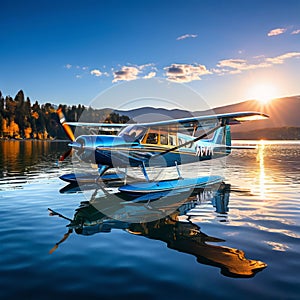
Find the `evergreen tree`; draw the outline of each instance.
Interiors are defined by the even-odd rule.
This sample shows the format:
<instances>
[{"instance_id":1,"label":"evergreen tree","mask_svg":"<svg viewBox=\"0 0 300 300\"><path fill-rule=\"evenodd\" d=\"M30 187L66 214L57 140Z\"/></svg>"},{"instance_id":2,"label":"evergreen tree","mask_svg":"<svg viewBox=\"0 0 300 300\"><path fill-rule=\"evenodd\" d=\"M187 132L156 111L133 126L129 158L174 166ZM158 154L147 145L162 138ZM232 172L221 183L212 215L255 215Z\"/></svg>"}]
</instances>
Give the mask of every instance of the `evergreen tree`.
<instances>
[{"instance_id":1,"label":"evergreen tree","mask_svg":"<svg viewBox=\"0 0 300 300\"><path fill-rule=\"evenodd\" d=\"M3 119L5 114L4 107L4 99L0 90L0 137L4 136L3 135Z\"/></svg>"},{"instance_id":2,"label":"evergreen tree","mask_svg":"<svg viewBox=\"0 0 300 300\"><path fill-rule=\"evenodd\" d=\"M5 101L6 110L8 115L7 115L9 119L9 121L14 121L15 117L16 103L10 96L6 96Z\"/></svg>"},{"instance_id":3,"label":"evergreen tree","mask_svg":"<svg viewBox=\"0 0 300 300\"><path fill-rule=\"evenodd\" d=\"M22 137L24 136L24 132L26 120L25 101L24 94L22 90L20 90L17 94L14 100L16 104L15 117L15 121L19 126L21 138Z\"/></svg>"},{"instance_id":4,"label":"evergreen tree","mask_svg":"<svg viewBox=\"0 0 300 300\"><path fill-rule=\"evenodd\" d=\"M37 100L32 105L29 97L25 98L24 93L21 89L16 95L14 99L8 95L4 98L0 90L0 136L9 137L18 137L20 133L20 136L28 138L30 134L32 138L45 138L44 134L46 130L49 135L54 138L67 139L66 135L61 125L54 107L51 103L46 103L41 106ZM106 119L104 114L108 111L98 110L91 107L86 108L82 105L77 105L69 106L60 104L58 107L62 109L67 121L78 121L85 110L88 110L81 122L97 122L126 123L129 121L129 117L114 113L110 113Z\"/></svg>"},{"instance_id":5,"label":"evergreen tree","mask_svg":"<svg viewBox=\"0 0 300 300\"><path fill-rule=\"evenodd\" d=\"M4 111L4 99L0 90L0 115L4 116L3 115Z\"/></svg>"},{"instance_id":6,"label":"evergreen tree","mask_svg":"<svg viewBox=\"0 0 300 300\"><path fill-rule=\"evenodd\" d=\"M4 136L3 135L3 125L2 127L3 117L1 113L0 114L0 137Z\"/></svg>"}]
</instances>

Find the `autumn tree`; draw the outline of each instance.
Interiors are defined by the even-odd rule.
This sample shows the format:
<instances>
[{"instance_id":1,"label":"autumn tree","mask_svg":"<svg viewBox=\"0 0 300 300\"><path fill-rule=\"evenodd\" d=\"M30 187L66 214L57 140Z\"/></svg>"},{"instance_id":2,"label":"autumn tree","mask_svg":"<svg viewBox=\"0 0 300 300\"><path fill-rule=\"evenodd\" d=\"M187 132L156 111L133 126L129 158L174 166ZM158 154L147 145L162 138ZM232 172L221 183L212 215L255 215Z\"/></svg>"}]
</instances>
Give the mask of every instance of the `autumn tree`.
<instances>
[{"instance_id":1,"label":"autumn tree","mask_svg":"<svg viewBox=\"0 0 300 300\"><path fill-rule=\"evenodd\" d=\"M58 118L56 111L57 107L50 103L47 103L40 105L38 101L32 103L29 97L25 98L24 92L21 89L14 98L7 96L4 98L0 90L0 136L6 137L37 138L45 138L48 136L61 139L67 139L67 138ZM79 121L84 111L86 112L83 122L104 122L106 118L106 122L117 123L127 123L130 119L126 116L121 116L116 113L110 113L107 118L106 115L111 110L101 110L90 107L87 109L82 105L77 105L69 106L61 104L59 106L62 110L65 116L68 121Z\"/></svg>"}]
</instances>

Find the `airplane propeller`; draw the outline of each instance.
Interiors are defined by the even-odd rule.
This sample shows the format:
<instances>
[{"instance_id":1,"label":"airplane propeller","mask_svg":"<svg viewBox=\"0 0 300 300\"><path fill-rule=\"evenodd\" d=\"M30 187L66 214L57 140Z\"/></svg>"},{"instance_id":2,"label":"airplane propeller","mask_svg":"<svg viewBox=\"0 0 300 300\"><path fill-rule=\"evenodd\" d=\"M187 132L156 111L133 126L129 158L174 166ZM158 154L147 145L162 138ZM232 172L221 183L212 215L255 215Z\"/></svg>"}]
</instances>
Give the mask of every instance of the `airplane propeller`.
<instances>
[{"instance_id":1,"label":"airplane propeller","mask_svg":"<svg viewBox=\"0 0 300 300\"><path fill-rule=\"evenodd\" d=\"M71 141L75 141L75 137L72 130L68 124L66 123L64 114L63 113L61 108L60 107L57 111L57 112L60 122L62 125L66 134L69 138Z\"/></svg>"},{"instance_id":2,"label":"airplane propeller","mask_svg":"<svg viewBox=\"0 0 300 300\"><path fill-rule=\"evenodd\" d=\"M73 132L70 126L66 123L64 114L63 113L61 108L60 107L57 111L58 116L61 124L65 132L69 139L73 142L75 141L75 137ZM60 156L59 161L60 162L64 161L67 157L72 155L74 151L75 150L71 148L62 155Z\"/></svg>"},{"instance_id":3,"label":"airplane propeller","mask_svg":"<svg viewBox=\"0 0 300 300\"><path fill-rule=\"evenodd\" d=\"M73 151L75 149L70 148L70 149L65 152L65 153L60 156L59 161L60 162L64 161L67 157L71 155L72 157Z\"/></svg>"}]
</instances>

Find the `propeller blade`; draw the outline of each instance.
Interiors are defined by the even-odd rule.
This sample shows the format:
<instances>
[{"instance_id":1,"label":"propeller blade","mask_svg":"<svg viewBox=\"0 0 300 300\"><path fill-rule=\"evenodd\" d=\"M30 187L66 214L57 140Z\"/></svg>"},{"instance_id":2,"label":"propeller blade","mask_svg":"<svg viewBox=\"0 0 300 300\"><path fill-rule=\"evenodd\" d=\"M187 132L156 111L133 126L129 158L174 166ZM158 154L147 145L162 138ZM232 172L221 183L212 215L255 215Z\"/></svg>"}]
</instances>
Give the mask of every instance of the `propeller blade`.
<instances>
[{"instance_id":1,"label":"propeller blade","mask_svg":"<svg viewBox=\"0 0 300 300\"><path fill-rule=\"evenodd\" d=\"M73 147L72 149L71 147L69 150L64 153L64 154L60 156L59 161L60 162L64 161L68 156L72 156L72 155L74 151Z\"/></svg>"},{"instance_id":2,"label":"propeller blade","mask_svg":"<svg viewBox=\"0 0 300 300\"><path fill-rule=\"evenodd\" d=\"M56 212L53 210L49 208L48 207L49 215L52 216L58 216L71 222L73 221L73 220L67 217L66 217L63 215L57 212Z\"/></svg>"},{"instance_id":3,"label":"propeller blade","mask_svg":"<svg viewBox=\"0 0 300 300\"><path fill-rule=\"evenodd\" d=\"M73 132L71 128L66 122L65 117L63 113L61 108L60 107L57 111L57 112L60 122L62 125L66 134L69 138L71 141L75 141L75 137Z\"/></svg>"},{"instance_id":4,"label":"propeller blade","mask_svg":"<svg viewBox=\"0 0 300 300\"><path fill-rule=\"evenodd\" d=\"M55 245L51 250L50 248L49 254L52 254L58 247L58 246L56 243Z\"/></svg>"},{"instance_id":5,"label":"propeller blade","mask_svg":"<svg viewBox=\"0 0 300 300\"><path fill-rule=\"evenodd\" d=\"M52 249L50 249L49 254L52 254L58 247L58 246L66 240L72 232L74 230L70 229L69 229L67 233L65 233L62 239L57 243L56 243Z\"/></svg>"}]
</instances>

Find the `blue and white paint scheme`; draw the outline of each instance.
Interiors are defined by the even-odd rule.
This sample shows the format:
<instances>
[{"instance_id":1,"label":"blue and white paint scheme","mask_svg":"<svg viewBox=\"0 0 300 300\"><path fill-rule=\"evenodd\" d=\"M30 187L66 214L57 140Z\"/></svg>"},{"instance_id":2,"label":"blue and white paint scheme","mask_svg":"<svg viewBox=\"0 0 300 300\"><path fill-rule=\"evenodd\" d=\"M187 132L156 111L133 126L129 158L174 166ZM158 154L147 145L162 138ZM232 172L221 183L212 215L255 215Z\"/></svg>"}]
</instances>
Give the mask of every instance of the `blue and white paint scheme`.
<instances>
[{"instance_id":1,"label":"blue and white paint scheme","mask_svg":"<svg viewBox=\"0 0 300 300\"><path fill-rule=\"evenodd\" d=\"M61 122L72 141L69 145L73 150L80 160L98 165L99 174L100 178L108 169L118 167L124 168L133 167L141 167L146 180L150 181L146 170L149 166L162 168L203 161L223 157L229 155L234 147L231 144L230 126L248 121L269 118L266 114L255 112L242 112L204 116L140 124L117 124L95 123L82 123L66 122L61 112L59 112ZM96 127L102 130L105 128L115 130L121 130L115 135L82 135L76 138L70 132L69 126L83 126ZM179 170L178 177L180 178Z\"/></svg>"}]
</instances>

